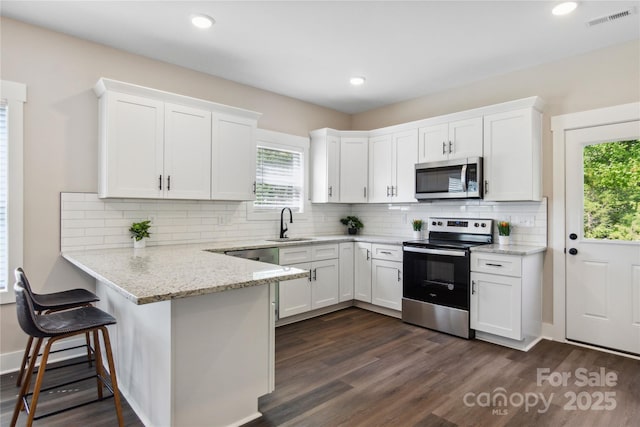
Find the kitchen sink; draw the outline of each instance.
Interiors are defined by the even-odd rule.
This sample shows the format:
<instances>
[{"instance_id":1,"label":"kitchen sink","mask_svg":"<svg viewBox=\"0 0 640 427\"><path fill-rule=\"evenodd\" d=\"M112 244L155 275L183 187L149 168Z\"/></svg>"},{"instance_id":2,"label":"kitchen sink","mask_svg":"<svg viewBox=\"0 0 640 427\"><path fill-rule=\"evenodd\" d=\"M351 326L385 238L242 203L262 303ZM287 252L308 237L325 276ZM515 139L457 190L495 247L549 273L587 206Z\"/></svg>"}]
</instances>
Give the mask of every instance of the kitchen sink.
<instances>
[{"instance_id":1,"label":"kitchen sink","mask_svg":"<svg viewBox=\"0 0 640 427\"><path fill-rule=\"evenodd\" d=\"M295 242L306 241L310 241L314 240L314 238L304 237L299 237L295 238L282 238L270 239L266 239L266 241L275 242Z\"/></svg>"}]
</instances>

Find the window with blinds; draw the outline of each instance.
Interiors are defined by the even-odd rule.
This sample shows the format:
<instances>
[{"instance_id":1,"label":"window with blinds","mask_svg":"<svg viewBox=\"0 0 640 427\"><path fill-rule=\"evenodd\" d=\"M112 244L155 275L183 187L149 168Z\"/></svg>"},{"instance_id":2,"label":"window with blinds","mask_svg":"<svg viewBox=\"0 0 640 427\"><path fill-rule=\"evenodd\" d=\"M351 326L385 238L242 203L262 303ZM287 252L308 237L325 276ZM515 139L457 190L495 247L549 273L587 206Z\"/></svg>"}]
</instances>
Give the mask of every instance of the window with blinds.
<instances>
[{"instance_id":1,"label":"window with blinds","mask_svg":"<svg viewBox=\"0 0 640 427\"><path fill-rule=\"evenodd\" d=\"M302 151L294 151L262 146L257 146L256 176L256 198L253 208L262 210L281 209L288 206L295 212L301 212L303 208L303 192L304 186L303 155Z\"/></svg>"},{"instance_id":2,"label":"window with blinds","mask_svg":"<svg viewBox=\"0 0 640 427\"><path fill-rule=\"evenodd\" d=\"M0 292L7 290L9 284L7 283L9 275L8 270L8 182L8 110L6 102L0 101Z\"/></svg>"}]
</instances>

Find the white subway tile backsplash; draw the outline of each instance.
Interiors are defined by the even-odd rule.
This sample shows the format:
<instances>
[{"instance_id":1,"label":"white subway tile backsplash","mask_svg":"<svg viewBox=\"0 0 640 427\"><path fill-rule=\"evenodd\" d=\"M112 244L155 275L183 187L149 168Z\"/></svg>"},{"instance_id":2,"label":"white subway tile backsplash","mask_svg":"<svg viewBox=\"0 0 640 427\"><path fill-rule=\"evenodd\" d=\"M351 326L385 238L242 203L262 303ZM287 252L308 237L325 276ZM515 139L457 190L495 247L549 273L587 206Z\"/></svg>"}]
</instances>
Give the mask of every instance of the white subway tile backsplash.
<instances>
[{"instance_id":1,"label":"white subway tile backsplash","mask_svg":"<svg viewBox=\"0 0 640 427\"><path fill-rule=\"evenodd\" d=\"M132 245L128 230L131 222L152 219L151 237L147 243L151 246L185 243L272 238L278 236L279 220L247 220L247 202L150 200L136 199L99 199L95 193L61 193L61 238L62 250L70 250L127 247ZM497 220L514 217L523 218L533 218L533 227L515 226L512 233L512 242L542 245L546 245L547 233L547 199L540 202L495 203L480 201L447 201L396 205L378 204L345 205L339 204L312 204L303 217L294 215L294 223L287 225L291 236L343 234L345 230L339 219L347 215L358 215L365 225L364 234L410 238L412 234L411 220L417 218L425 220L432 216L448 216L468 218L479 217Z\"/></svg>"}]
</instances>

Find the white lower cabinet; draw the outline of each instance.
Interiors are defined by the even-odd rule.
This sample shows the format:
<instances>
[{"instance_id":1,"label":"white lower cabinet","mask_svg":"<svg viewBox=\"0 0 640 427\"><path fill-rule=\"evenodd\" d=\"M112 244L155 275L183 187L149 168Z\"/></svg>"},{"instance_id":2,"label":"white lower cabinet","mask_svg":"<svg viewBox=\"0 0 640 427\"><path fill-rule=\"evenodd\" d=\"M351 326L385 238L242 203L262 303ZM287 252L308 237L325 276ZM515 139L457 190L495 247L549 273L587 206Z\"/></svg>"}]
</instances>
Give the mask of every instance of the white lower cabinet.
<instances>
[{"instance_id":1,"label":"white lower cabinet","mask_svg":"<svg viewBox=\"0 0 640 427\"><path fill-rule=\"evenodd\" d=\"M339 302L349 301L354 299L354 242L349 242L339 244L339 287L340 291L339 298Z\"/></svg>"},{"instance_id":2,"label":"white lower cabinet","mask_svg":"<svg viewBox=\"0 0 640 427\"><path fill-rule=\"evenodd\" d=\"M290 280L279 282L279 318L283 318L294 315L306 312L311 310L311 276L308 278L303 278ZM309 270L311 275L311 263L302 263L290 265L293 267L305 270Z\"/></svg>"},{"instance_id":3,"label":"white lower cabinet","mask_svg":"<svg viewBox=\"0 0 640 427\"><path fill-rule=\"evenodd\" d=\"M542 272L542 261L543 256L541 252L523 255L514 255L478 252L471 252L471 295L470 318L471 328L475 330L477 338L522 350L526 350L538 340L541 334Z\"/></svg>"},{"instance_id":4,"label":"white lower cabinet","mask_svg":"<svg viewBox=\"0 0 640 427\"><path fill-rule=\"evenodd\" d=\"M371 251L372 247L371 243L357 242L355 243L354 264L354 299L357 300L370 303L372 302L371 286L372 270Z\"/></svg>"},{"instance_id":5,"label":"white lower cabinet","mask_svg":"<svg viewBox=\"0 0 640 427\"><path fill-rule=\"evenodd\" d=\"M372 304L400 311L401 310L402 290L402 262L373 259L372 264Z\"/></svg>"},{"instance_id":6,"label":"white lower cabinet","mask_svg":"<svg viewBox=\"0 0 640 427\"><path fill-rule=\"evenodd\" d=\"M472 329L478 330L509 338L518 340L522 339L521 318L521 278L472 272L471 275L472 285L471 308L472 315L471 322Z\"/></svg>"},{"instance_id":7,"label":"white lower cabinet","mask_svg":"<svg viewBox=\"0 0 640 427\"><path fill-rule=\"evenodd\" d=\"M302 269L309 270L311 277L280 282L279 287L279 318L284 318L338 303L340 296L339 271L339 247L336 243L329 245L299 246L280 249L280 264ZM307 262L294 262L303 260Z\"/></svg>"},{"instance_id":8,"label":"white lower cabinet","mask_svg":"<svg viewBox=\"0 0 640 427\"><path fill-rule=\"evenodd\" d=\"M402 247L395 245L386 245L357 242L355 246L354 265L355 274L354 299L395 310L401 311L402 287Z\"/></svg>"}]
</instances>

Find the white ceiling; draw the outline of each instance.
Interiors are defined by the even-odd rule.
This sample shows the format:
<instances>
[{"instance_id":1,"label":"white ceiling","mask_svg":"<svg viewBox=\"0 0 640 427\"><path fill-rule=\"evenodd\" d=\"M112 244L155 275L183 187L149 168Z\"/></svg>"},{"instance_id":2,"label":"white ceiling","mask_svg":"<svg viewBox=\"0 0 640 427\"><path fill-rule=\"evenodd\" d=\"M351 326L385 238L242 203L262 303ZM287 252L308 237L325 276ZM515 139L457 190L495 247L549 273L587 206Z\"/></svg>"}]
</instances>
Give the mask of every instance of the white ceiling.
<instances>
[{"instance_id":1,"label":"white ceiling","mask_svg":"<svg viewBox=\"0 0 640 427\"><path fill-rule=\"evenodd\" d=\"M640 12L640 1L582 1L575 13L562 17L552 16L551 9L557 2L543 1L172 1L21 1L1 0L0 7L2 15L107 45L349 113L355 113L467 84L471 82L640 38L640 13L589 28L585 23L589 20L634 7ZM216 23L210 30L199 30L191 26L189 18L192 13L204 13L214 18ZM351 75L365 75L368 81L362 87L350 87L348 80Z\"/></svg>"}]
</instances>

